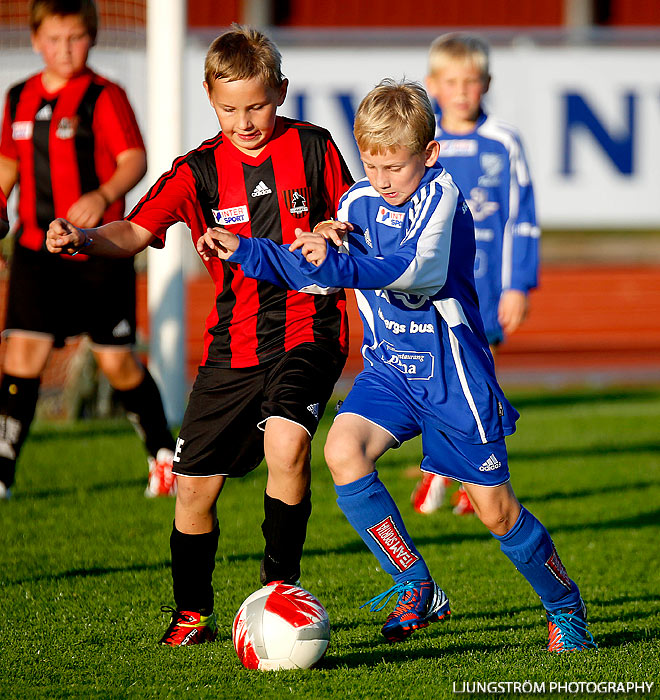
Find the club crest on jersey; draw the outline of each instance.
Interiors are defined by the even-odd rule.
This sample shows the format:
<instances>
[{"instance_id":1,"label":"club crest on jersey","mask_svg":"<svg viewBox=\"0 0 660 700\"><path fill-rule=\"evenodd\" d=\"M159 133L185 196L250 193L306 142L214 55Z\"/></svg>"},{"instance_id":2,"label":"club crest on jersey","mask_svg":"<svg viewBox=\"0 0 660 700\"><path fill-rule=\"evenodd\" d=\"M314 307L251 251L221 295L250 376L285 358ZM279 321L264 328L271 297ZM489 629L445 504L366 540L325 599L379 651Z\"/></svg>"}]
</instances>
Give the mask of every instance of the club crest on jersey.
<instances>
[{"instance_id":1,"label":"club crest on jersey","mask_svg":"<svg viewBox=\"0 0 660 700\"><path fill-rule=\"evenodd\" d=\"M405 571L413 565L419 558L415 553L411 551L407 544L402 537L392 517L388 515L385 519L367 529L367 531L397 569L401 572Z\"/></svg>"},{"instance_id":2,"label":"club crest on jersey","mask_svg":"<svg viewBox=\"0 0 660 700\"><path fill-rule=\"evenodd\" d=\"M29 121L18 121L12 123L12 137L15 141L24 140L28 140L32 137L33 131L33 122Z\"/></svg>"},{"instance_id":3,"label":"club crest on jersey","mask_svg":"<svg viewBox=\"0 0 660 700\"><path fill-rule=\"evenodd\" d=\"M285 204L291 215L297 218L302 218L309 213L309 208L308 204L311 193L311 187L303 187L289 190L284 190L282 193Z\"/></svg>"},{"instance_id":4,"label":"club crest on jersey","mask_svg":"<svg viewBox=\"0 0 660 700\"><path fill-rule=\"evenodd\" d=\"M79 119L76 115L75 117L63 117L58 123L56 131L56 137L59 139L66 140L74 138L77 132L79 123Z\"/></svg>"},{"instance_id":5,"label":"club crest on jersey","mask_svg":"<svg viewBox=\"0 0 660 700\"><path fill-rule=\"evenodd\" d=\"M379 206L377 217L377 223L382 223L393 228L402 228L405 219L406 212L402 212L392 211L383 206Z\"/></svg>"},{"instance_id":6,"label":"club crest on jersey","mask_svg":"<svg viewBox=\"0 0 660 700\"><path fill-rule=\"evenodd\" d=\"M243 223L249 221L249 214L247 206L241 205L242 206L232 207L225 209L218 210L212 209L212 213L214 218L215 223L224 226Z\"/></svg>"},{"instance_id":7,"label":"club crest on jersey","mask_svg":"<svg viewBox=\"0 0 660 700\"><path fill-rule=\"evenodd\" d=\"M482 153L480 156L480 164L484 174L478 178L478 184L483 187L496 186L500 185L500 176L504 168L504 159L500 154L494 153Z\"/></svg>"}]
</instances>

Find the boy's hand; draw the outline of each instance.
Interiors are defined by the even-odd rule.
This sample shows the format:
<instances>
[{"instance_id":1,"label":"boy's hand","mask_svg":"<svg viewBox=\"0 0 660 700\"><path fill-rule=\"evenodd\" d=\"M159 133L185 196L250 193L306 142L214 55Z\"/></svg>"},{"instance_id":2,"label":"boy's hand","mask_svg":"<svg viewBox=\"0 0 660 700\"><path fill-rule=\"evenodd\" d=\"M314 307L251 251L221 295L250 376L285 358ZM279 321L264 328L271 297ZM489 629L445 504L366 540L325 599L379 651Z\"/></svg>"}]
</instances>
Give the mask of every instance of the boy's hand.
<instances>
[{"instance_id":1,"label":"boy's hand","mask_svg":"<svg viewBox=\"0 0 660 700\"><path fill-rule=\"evenodd\" d=\"M234 234L221 227L207 228L206 232L197 239L196 246L197 250L203 260L207 262L216 256L223 260L228 260L239 245L239 238Z\"/></svg>"},{"instance_id":2,"label":"boy's hand","mask_svg":"<svg viewBox=\"0 0 660 700\"><path fill-rule=\"evenodd\" d=\"M313 232L321 235L325 238L331 240L336 246L340 247L343 243L343 239L346 233L353 230L352 224L348 222L344 222L329 220L316 225Z\"/></svg>"},{"instance_id":3,"label":"boy's hand","mask_svg":"<svg viewBox=\"0 0 660 700\"><path fill-rule=\"evenodd\" d=\"M509 289L502 292L498 308L498 320L502 327L503 331L507 334L513 333L517 329L524 319L527 313L528 307L528 302L527 295L522 291L513 289Z\"/></svg>"},{"instance_id":4,"label":"boy's hand","mask_svg":"<svg viewBox=\"0 0 660 700\"><path fill-rule=\"evenodd\" d=\"M49 252L57 254L61 253L74 254L79 251L88 240L86 233L66 220L60 218L52 221L46 235L46 246Z\"/></svg>"},{"instance_id":5,"label":"boy's hand","mask_svg":"<svg viewBox=\"0 0 660 700\"><path fill-rule=\"evenodd\" d=\"M327 254L327 243L326 238L319 230L315 233L311 232L305 232L299 228L295 229L296 240L288 247L291 252L300 249L306 261L318 267L324 261Z\"/></svg>"},{"instance_id":6,"label":"boy's hand","mask_svg":"<svg viewBox=\"0 0 660 700\"><path fill-rule=\"evenodd\" d=\"M108 203L102 193L98 190L94 190L82 195L77 201L72 204L67 213L66 218L74 225L83 228L88 228L97 226L102 219L104 213Z\"/></svg>"}]
</instances>

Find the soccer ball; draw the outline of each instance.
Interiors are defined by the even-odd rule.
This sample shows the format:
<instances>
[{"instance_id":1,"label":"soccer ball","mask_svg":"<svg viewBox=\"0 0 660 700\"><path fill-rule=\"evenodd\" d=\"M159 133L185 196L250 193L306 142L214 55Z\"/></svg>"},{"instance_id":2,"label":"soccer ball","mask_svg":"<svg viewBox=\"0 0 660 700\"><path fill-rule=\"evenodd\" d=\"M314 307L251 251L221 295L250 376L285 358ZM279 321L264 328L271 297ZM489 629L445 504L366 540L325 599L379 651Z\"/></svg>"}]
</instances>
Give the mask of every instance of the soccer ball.
<instances>
[{"instance_id":1,"label":"soccer ball","mask_svg":"<svg viewBox=\"0 0 660 700\"><path fill-rule=\"evenodd\" d=\"M242 604L234 620L232 630L232 640L239 659L247 669L271 670L309 668L321 659L328 647L330 636L330 623L326 610L316 597L300 587L279 583L266 586L250 595Z\"/></svg>"}]
</instances>

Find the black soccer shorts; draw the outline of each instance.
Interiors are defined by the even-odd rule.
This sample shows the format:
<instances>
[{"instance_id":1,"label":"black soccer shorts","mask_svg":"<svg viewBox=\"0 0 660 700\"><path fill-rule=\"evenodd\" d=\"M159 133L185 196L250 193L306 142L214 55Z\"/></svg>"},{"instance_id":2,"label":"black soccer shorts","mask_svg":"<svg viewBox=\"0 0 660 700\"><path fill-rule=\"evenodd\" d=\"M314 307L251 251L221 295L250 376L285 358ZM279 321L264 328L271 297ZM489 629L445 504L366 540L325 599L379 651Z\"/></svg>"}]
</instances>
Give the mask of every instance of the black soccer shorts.
<instances>
[{"instance_id":1,"label":"black soccer shorts","mask_svg":"<svg viewBox=\"0 0 660 700\"><path fill-rule=\"evenodd\" d=\"M236 369L200 367L189 400L177 442L173 472L185 476L221 476L240 477L256 468L264 458L263 429L268 418L280 417L302 426L312 438L346 360L346 355L315 343L304 343L292 349L274 361L255 367Z\"/></svg>"},{"instance_id":2,"label":"black soccer shorts","mask_svg":"<svg viewBox=\"0 0 660 700\"><path fill-rule=\"evenodd\" d=\"M82 261L41 251L32 251L16 243L11 263L5 333L20 330L46 334L54 337L54 347L62 347L67 338L87 333L94 344L105 346L129 346L135 344L136 322L136 283L133 259L116 259L90 258Z\"/></svg>"}]
</instances>

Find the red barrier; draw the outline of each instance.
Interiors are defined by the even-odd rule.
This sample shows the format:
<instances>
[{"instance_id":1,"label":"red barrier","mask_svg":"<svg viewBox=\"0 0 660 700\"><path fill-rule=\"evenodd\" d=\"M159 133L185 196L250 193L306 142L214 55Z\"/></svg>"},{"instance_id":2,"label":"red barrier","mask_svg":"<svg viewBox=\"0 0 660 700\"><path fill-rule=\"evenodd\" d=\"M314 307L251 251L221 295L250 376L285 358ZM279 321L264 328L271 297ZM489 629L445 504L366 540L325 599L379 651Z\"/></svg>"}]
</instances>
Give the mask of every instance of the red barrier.
<instances>
[{"instance_id":1,"label":"red barrier","mask_svg":"<svg viewBox=\"0 0 660 700\"><path fill-rule=\"evenodd\" d=\"M529 316L521 328L502 346L498 355L498 371L503 373L565 370L648 369L660 373L660 265L604 265L596 266L546 265L542 271L540 287L532 293ZM206 275L190 279L186 286L186 332L187 376L190 381L194 378L202 351L202 335L205 319L214 302L214 290L210 279ZM363 365L359 350L361 342L361 325L352 292L348 292L349 299L351 354L345 371L348 376L357 373ZM148 338L148 325L146 277L138 276L138 328L142 338ZM4 314L6 280L0 280L0 305Z\"/></svg>"}]
</instances>

